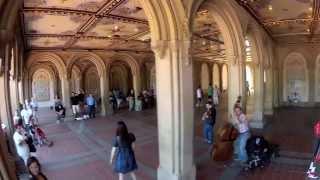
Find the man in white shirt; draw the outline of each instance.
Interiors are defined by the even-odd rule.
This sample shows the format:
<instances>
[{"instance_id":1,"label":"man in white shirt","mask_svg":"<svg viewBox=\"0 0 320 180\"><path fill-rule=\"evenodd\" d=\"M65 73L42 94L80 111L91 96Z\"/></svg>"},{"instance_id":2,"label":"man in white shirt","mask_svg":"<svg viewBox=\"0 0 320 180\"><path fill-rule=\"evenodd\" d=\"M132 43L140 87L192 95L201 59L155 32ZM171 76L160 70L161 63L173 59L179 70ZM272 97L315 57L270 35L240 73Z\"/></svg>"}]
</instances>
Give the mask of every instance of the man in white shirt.
<instances>
[{"instance_id":1,"label":"man in white shirt","mask_svg":"<svg viewBox=\"0 0 320 180\"><path fill-rule=\"evenodd\" d=\"M202 104L203 93L201 87L199 86L196 91L197 98L197 102L196 107L200 107Z\"/></svg>"},{"instance_id":2,"label":"man in white shirt","mask_svg":"<svg viewBox=\"0 0 320 180\"><path fill-rule=\"evenodd\" d=\"M23 119L26 127L28 127L30 125L30 121L33 114L33 112L31 108L29 107L31 106L24 106L24 107L21 111L21 116Z\"/></svg>"},{"instance_id":3,"label":"man in white shirt","mask_svg":"<svg viewBox=\"0 0 320 180\"><path fill-rule=\"evenodd\" d=\"M27 137L25 136L25 132L22 126L18 126L17 125L16 130L13 136L14 141L17 152L19 156L23 159L25 164L27 164L27 161L30 156L30 152L28 144L26 143Z\"/></svg>"},{"instance_id":4,"label":"man in white shirt","mask_svg":"<svg viewBox=\"0 0 320 180\"><path fill-rule=\"evenodd\" d=\"M237 160L240 160L241 163L246 163L248 158L247 156L246 147L245 149L247 141L250 137L249 123L247 120L245 115L242 111L241 107L237 106L236 106L234 110L235 116L235 125L237 128L239 132L239 135L236 141L234 142L235 144L236 149L234 150L236 151L238 156Z\"/></svg>"}]
</instances>

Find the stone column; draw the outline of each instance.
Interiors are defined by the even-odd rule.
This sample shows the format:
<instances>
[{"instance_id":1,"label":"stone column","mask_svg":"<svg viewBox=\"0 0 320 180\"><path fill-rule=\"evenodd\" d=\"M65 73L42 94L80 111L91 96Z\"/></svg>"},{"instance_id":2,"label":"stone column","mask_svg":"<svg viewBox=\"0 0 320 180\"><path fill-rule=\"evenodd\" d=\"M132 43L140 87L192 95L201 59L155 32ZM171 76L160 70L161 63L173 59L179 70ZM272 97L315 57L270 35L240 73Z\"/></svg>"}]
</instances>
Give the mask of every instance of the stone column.
<instances>
[{"instance_id":1,"label":"stone column","mask_svg":"<svg viewBox=\"0 0 320 180\"><path fill-rule=\"evenodd\" d=\"M66 109L71 109L71 105L70 98L71 98L70 93L70 80L65 74L65 77L62 77L61 82L62 99L62 101Z\"/></svg>"},{"instance_id":2,"label":"stone column","mask_svg":"<svg viewBox=\"0 0 320 180\"><path fill-rule=\"evenodd\" d=\"M242 96L242 105L244 112L245 110L246 99L245 94L245 64L241 63L241 59L237 60L236 57L232 57L235 59L231 60L231 58L228 62L228 113L230 116L233 112L234 105L238 97L238 96Z\"/></svg>"},{"instance_id":3,"label":"stone column","mask_svg":"<svg viewBox=\"0 0 320 180\"><path fill-rule=\"evenodd\" d=\"M133 75L133 87L135 94L135 98L136 100L138 96L141 92L142 91L141 86L141 76L140 72L135 72Z\"/></svg>"},{"instance_id":4,"label":"stone column","mask_svg":"<svg viewBox=\"0 0 320 180\"><path fill-rule=\"evenodd\" d=\"M195 169L193 153L194 131L194 123L193 90L193 72L192 63L188 53L189 49L190 41L153 41L152 44L153 50L155 53L156 61L157 91L157 106L158 128L159 152L159 164L157 176L159 180L195 180L196 169Z\"/></svg>"},{"instance_id":5,"label":"stone column","mask_svg":"<svg viewBox=\"0 0 320 180\"><path fill-rule=\"evenodd\" d=\"M260 62L260 64L256 64L254 70L254 77L255 75L254 82L255 89L254 96L254 113L252 119L250 119L250 123L251 127L256 128L263 128L264 124L264 77L263 79L264 75L263 66Z\"/></svg>"},{"instance_id":6,"label":"stone column","mask_svg":"<svg viewBox=\"0 0 320 180\"><path fill-rule=\"evenodd\" d=\"M271 68L269 67L270 68L266 69L266 78L265 89L264 106L264 114L269 115L273 115L273 73Z\"/></svg>"},{"instance_id":7,"label":"stone column","mask_svg":"<svg viewBox=\"0 0 320 180\"><path fill-rule=\"evenodd\" d=\"M109 103L108 102L108 98L109 88L106 75L106 71L105 73L104 71L100 78L100 83L101 93L100 91L101 97L101 114L102 116L106 116L107 114L107 109L108 109L107 107Z\"/></svg>"}]
</instances>

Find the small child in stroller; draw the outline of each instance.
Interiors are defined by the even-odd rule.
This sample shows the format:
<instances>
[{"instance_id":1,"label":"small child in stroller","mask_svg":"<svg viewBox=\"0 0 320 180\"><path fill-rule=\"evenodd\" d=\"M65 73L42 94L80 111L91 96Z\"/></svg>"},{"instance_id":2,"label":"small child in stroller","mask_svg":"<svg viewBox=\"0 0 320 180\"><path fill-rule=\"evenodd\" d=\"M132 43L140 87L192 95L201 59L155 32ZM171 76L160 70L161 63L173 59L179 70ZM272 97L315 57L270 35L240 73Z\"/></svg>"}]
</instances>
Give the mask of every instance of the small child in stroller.
<instances>
[{"instance_id":1,"label":"small child in stroller","mask_svg":"<svg viewBox=\"0 0 320 180\"><path fill-rule=\"evenodd\" d=\"M263 136L253 136L247 140L246 149L248 156L248 161L249 169L254 169L258 167L262 168L269 164L273 153L272 149L270 148L270 144L265 140Z\"/></svg>"}]
</instances>

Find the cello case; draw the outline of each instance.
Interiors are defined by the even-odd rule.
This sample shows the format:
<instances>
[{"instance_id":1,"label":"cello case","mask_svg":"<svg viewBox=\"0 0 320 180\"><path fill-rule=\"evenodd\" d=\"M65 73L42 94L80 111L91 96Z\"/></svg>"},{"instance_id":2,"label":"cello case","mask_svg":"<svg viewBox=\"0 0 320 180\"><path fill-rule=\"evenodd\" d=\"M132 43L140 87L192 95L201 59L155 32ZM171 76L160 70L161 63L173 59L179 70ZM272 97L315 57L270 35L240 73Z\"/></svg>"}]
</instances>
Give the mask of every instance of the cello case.
<instances>
[{"instance_id":1,"label":"cello case","mask_svg":"<svg viewBox=\"0 0 320 180\"><path fill-rule=\"evenodd\" d=\"M217 142L213 147L212 156L213 160L218 161L226 161L231 159L233 155L233 143L236 139L238 135L238 130L235 128L230 124L225 124L225 125L221 127L218 131L218 136L216 142Z\"/></svg>"}]
</instances>

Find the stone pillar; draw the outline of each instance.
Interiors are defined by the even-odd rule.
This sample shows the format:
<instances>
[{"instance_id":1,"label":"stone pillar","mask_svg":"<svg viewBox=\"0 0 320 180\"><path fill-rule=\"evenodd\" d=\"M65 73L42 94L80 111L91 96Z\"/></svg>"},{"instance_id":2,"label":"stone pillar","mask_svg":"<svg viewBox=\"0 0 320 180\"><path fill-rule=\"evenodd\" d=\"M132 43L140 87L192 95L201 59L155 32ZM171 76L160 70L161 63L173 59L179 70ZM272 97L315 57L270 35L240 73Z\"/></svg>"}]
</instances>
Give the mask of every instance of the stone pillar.
<instances>
[{"instance_id":1,"label":"stone pillar","mask_svg":"<svg viewBox=\"0 0 320 180\"><path fill-rule=\"evenodd\" d=\"M100 91L101 97L101 114L102 116L106 116L107 114L107 109L108 109L107 107L109 103L108 102L109 86L107 81L106 72L103 72L103 73L100 78L100 85L101 93Z\"/></svg>"},{"instance_id":2,"label":"stone pillar","mask_svg":"<svg viewBox=\"0 0 320 180\"><path fill-rule=\"evenodd\" d=\"M193 90L193 69L190 57L188 53L189 49L190 41L153 41L152 44L156 59L157 95L158 138L159 142L159 156L160 164L159 164L157 176L159 180L195 180L196 169L195 169L193 153L194 131L194 123Z\"/></svg>"},{"instance_id":3,"label":"stone pillar","mask_svg":"<svg viewBox=\"0 0 320 180\"><path fill-rule=\"evenodd\" d=\"M136 100L139 94L140 94L142 90L141 87L141 74L138 72L137 72L133 74L133 87L135 94L135 98Z\"/></svg>"},{"instance_id":4,"label":"stone pillar","mask_svg":"<svg viewBox=\"0 0 320 180\"><path fill-rule=\"evenodd\" d=\"M273 115L273 73L271 68L269 67L270 68L266 69L266 76L265 89L264 106L264 114L269 115Z\"/></svg>"},{"instance_id":5,"label":"stone pillar","mask_svg":"<svg viewBox=\"0 0 320 180\"><path fill-rule=\"evenodd\" d=\"M70 79L67 77L62 77L61 82L62 99L62 101L66 109L71 109L71 105L70 98L71 98L70 93Z\"/></svg>"},{"instance_id":6,"label":"stone pillar","mask_svg":"<svg viewBox=\"0 0 320 180\"><path fill-rule=\"evenodd\" d=\"M238 97L238 96L242 96L242 106L245 113L246 96L245 98L245 65L244 63L240 63L241 60L229 60L228 69L228 112L230 116L233 112L234 105Z\"/></svg>"},{"instance_id":7,"label":"stone pillar","mask_svg":"<svg viewBox=\"0 0 320 180\"><path fill-rule=\"evenodd\" d=\"M250 119L250 123L251 127L256 128L263 128L264 124L264 75L263 66L260 62L260 64L255 65L254 72L254 77L255 75L254 82L255 91L254 94L254 111L252 119Z\"/></svg>"}]
</instances>

